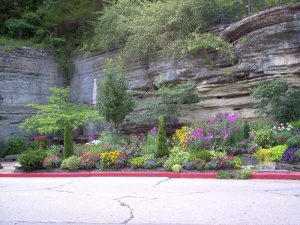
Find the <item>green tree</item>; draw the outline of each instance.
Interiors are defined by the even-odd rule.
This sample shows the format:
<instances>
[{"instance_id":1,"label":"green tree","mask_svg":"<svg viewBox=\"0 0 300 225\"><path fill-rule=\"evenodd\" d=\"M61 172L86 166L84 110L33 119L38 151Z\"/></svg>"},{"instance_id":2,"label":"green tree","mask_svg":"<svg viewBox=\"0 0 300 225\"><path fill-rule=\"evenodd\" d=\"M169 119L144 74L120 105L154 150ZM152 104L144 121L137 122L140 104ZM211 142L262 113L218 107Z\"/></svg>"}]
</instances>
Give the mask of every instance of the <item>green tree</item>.
<instances>
[{"instance_id":1,"label":"green tree","mask_svg":"<svg viewBox=\"0 0 300 225\"><path fill-rule=\"evenodd\" d=\"M144 101L140 101L140 98L138 98L136 111L138 112L129 117L133 122L149 121L158 120L159 115L161 115L165 118L169 119L173 119L183 114L183 111L186 110L191 109L193 105L191 104L201 101L200 96L197 91L195 82L190 81L181 83L174 86L163 84L162 80L161 83L157 83L158 90L154 91L131 91L131 95L146 97Z\"/></svg>"},{"instance_id":2,"label":"green tree","mask_svg":"<svg viewBox=\"0 0 300 225\"><path fill-rule=\"evenodd\" d=\"M113 123L116 131L120 131L120 126L128 114L133 111L134 107L134 103L132 98L127 91L128 89L127 83L123 75L123 71L121 63L117 64L117 70L114 65L113 60L109 59L106 66L104 73L105 77L103 82L99 83L98 87L97 102L96 108L104 118L108 121Z\"/></svg>"},{"instance_id":3,"label":"green tree","mask_svg":"<svg viewBox=\"0 0 300 225\"><path fill-rule=\"evenodd\" d=\"M86 105L78 105L74 104L69 101L70 89L68 88L60 88L50 87L51 96L49 98L49 104L45 105L40 105L30 104L27 106L37 110L37 114L36 114L31 117L26 119L20 127L21 129L25 128L29 131L37 131L41 134L47 134L55 132L64 130L67 135L63 138L65 138L65 147L64 152L65 156L70 156L72 153L73 145L72 132L77 128L90 122L96 122L101 120L101 117L96 110L92 109Z\"/></svg>"},{"instance_id":4,"label":"green tree","mask_svg":"<svg viewBox=\"0 0 300 225\"><path fill-rule=\"evenodd\" d=\"M164 120L163 116L160 116L159 119L158 129L157 144L156 157L163 157L169 154L167 139L165 128Z\"/></svg>"},{"instance_id":5,"label":"green tree","mask_svg":"<svg viewBox=\"0 0 300 225\"><path fill-rule=\"evenodd\" d=\"M255 100L255 104L254 106L257 110L257 112L263 115L271 116L280 122L288 122L296 120L300 118L300 92L299 88L297 89L290 89L286 81L280 80L272 80L270 81L263 81L252 90L251 95Z\"/></svg>"}]
</instances>

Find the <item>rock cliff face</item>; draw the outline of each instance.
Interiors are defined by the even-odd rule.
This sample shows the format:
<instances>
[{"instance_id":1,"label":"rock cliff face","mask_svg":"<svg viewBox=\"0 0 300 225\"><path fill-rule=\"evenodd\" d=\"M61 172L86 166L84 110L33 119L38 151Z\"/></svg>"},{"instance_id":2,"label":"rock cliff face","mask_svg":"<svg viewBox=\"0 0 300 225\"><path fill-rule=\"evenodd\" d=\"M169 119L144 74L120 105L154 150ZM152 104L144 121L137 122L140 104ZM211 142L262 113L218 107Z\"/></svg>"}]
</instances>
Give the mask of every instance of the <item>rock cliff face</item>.
<instances>
[{"instance_id":1,"label":"rock cliff face","mask_svg":"<svg viewBox=\"0 0 300 225\"><path fill-rule=\"evenodd\" d=\"M27 135L23 132L19 131L18 127L24 119L34 112L30 109L25 107L25 105L31 103L38 104L42 104L46 103L50 93L48 91L49 87L60 85L62 81L58 73L58 66L55 55L43 50L39 50L26 47L18 49L11 52L6 52L4 48L0 48L0 140L4 140L13 135Z\"/></svg>"},{"instance_id":2,"label":"rock cliff face","mask_svg":"<svg viewBox=\"0 0 300 225\"><path fill-rule=\"evenodd\" d=\"M160 58L147 62L139 62L126 67L126 76L130 89L152 89L154 80L163 78L166 82L176 82L184 80L193 80L197 82L197 89L207 100L195 104L194 108L179 119L179 123L184 124L202 120L220 112L235 112L243 118L254 118L253 101L250 96L250 89L263 80L267 79L282 78L289 82L291 86L300 88L300 5L286 7L279 7L256 14L243 20L228 26L218 27L218 34L229 41L233 43L237 57L237 61L232 63L224 58L216 57L212 54L211 60L213 67L207 65L205 58L201 55L183 60L171 60ZM71 87L73 91L72 95L74 100L79 103L86 103L91 104L95 103L95 96L96 82L100 82L103 77L103 70L106 60L118 56L118 51L101 54L95 54L89 57L74 57L75 72ZM131 132L140 132L143 126L131 125L126 127Z\"/></svg>"},{"instance_id":3,"label":"rock cliff face","mask_svg":"<svg viewBox=\"0 0 300 225\"><path fill-rule=\"evenodd\" d=\"M194 80L197 84L198 91L207 99L196 104L193 109L187 112L179 119L178 124L185 124L203 120L219 112L235 112L243 118L251 118L255 116L252 108L253 102L249 94L251 88L263 80L278 78L287 80L292 87L300 88L300 4L295 6L274 8L252 16L231 25L218 27L212 31L233 43L237 57L236 61L232 63L225 58L217 57L215 53L211 53L211 65L207 65L205 57L200 55L182 60L169 60L161 56L151 61L142 61L126 66L125 73L131 89L150 89L154 87L153 82L162 79L166 82L173 83L185 80ZM28 116L35 112L25 107L26 104L31 103L45 104L49 95L48 90L49 86L61 86L62 80L58 71L56 56L46 51L25 47L9 52L0 47L0 140L6 139L12 135L24 134L18 130L19 124ZM75 68L75 73L71 82L73 102L80 103L95 104L96 92L96 83L103 79L103 70L107 59L117 57L119 51L113 51L105 54L96 53L91 56L77 56L72 58ZM124 128L129 132L141 132L148 128L144 126L133 124L127 124ZM95 133L100 127L89 126L86 133Z\"/></svg>"}]
</instances>

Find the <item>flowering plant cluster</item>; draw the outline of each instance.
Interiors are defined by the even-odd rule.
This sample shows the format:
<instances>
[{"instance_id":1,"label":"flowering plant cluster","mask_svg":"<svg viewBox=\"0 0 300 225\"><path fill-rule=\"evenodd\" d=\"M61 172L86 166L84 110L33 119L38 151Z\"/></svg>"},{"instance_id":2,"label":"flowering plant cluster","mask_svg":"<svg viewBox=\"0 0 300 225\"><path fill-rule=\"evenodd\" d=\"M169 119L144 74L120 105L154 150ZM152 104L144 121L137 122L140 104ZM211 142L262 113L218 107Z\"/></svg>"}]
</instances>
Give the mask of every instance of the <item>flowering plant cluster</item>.
<instances>
[{"instance_id":1,"label":"flowering plant cluster","mask_svg":"<svg viewBox=\"0 0 300 225\"><path fill-rule=\"evenodd\" d=\"M53 155L49 156L48 156L44 158L43 163L43 167L47 169L58 168L59 168L62 162L62 159L57 156Z\"/></svg>"},{"instance_id":2,"label":"flowering plant cluster","mask_svg":"<svg viewBox=\"0 0 300 225\"><path fill-rule=\"evenodd\" d=\"M99 163L100 159L100 155L99 153L95 153L88 152L84 153L81 157L81 160L82 168L89 169L97 168L96 167L97 163Z\"/></svg>"},{"instance_id":3,"label":"flowering plant cluster","mask_svg":"<svg viewBox=\"0 0 300 225\"><path fill-rule=\"evenodd\" d=\"M176 140L182 148L193 150L201 149L216 150L226 150L229 154L248 153L252 153L256 150L256 146L253 141L254 139L254 134L248 134L246 138L243 133L243 127L239 126L238 116L234 113L230 114L223 113L215 116L204 125L204 126L193 129L185 126L175 132L173 139L176 143Z\"/></svg>"},{"instance_id":4,"label":"flowering plant cluster","mask_svg":"<svg viewBox=\"0 0 300 225\"><path fill-rule=\"evenodd\" d=\"M100 163L100 169L106 169L115 166L119 158L120 159L126 160L127 158L127 156L119 150L115 150L113 151L108 151L100 153L101 160Z\"/></svg>"}]
</instances>

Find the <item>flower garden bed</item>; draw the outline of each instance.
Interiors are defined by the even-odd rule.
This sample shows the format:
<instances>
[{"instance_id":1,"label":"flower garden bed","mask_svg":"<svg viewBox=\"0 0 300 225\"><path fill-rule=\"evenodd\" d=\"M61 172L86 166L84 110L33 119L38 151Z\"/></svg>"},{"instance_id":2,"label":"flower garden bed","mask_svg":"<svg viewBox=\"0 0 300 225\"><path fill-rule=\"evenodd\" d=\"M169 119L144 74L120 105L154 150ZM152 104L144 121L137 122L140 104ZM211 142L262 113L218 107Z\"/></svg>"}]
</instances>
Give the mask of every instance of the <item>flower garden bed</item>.
<instances>
[{"instance_id":1,"label":"flower garden bed","mask_svg":"<svg viewBox=\"0 0 300 225\"><path fill-rule=\"evenodd\" d=\"M159 129L154 128L146 135L127 137L106 132L101 134L96 141L93 136L89 138L89 142L85 144L76 144L73 156L63 158L64 146L51 146L43 150L39 149L27 151L18 157L23 169L14 174L26 173L27 174L60 174L64 176L72 175L77 176L92 176L96 175L103 176L155 176L188 177L216 177L222 179L246 179L252 177L251 173L256 174L255 165L266 165L264 175L253 175L259 177L267 176L267 172L275 173L277 169L286 170L280 172L300 172L300 141L299 128L289 124L278 124L264 119L249 121L240 120L237 115L233 114L218 114L211 119L190 127L185 126L175 131L172 136L168 138L161 132L164 126L160 125Z\"/></svg>"}]
</instances>

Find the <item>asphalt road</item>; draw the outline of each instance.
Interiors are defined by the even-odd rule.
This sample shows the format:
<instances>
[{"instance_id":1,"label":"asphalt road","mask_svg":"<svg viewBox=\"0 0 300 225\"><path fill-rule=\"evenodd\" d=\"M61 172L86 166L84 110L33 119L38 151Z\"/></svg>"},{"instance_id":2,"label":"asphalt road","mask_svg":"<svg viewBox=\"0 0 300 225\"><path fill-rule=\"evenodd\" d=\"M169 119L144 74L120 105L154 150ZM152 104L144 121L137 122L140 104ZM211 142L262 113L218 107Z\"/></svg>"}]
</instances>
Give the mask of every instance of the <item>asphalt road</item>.
<instances>
[{"instance_id":1,"label":"asphalt road","mask_svg":"<svg viewBox=\"0 0 300 225\"><path fill-rule=\"evenodd\" d=\"M0 224L11 225L39 225L102 224L181 224L222 225L300 225L300 181L249 180L237 180L191 179L145 178L102 178L0 178Z\"/></svg>"}]
</instances>

